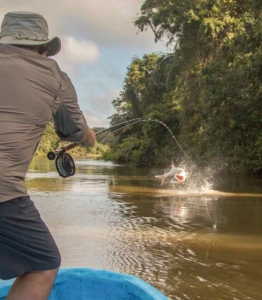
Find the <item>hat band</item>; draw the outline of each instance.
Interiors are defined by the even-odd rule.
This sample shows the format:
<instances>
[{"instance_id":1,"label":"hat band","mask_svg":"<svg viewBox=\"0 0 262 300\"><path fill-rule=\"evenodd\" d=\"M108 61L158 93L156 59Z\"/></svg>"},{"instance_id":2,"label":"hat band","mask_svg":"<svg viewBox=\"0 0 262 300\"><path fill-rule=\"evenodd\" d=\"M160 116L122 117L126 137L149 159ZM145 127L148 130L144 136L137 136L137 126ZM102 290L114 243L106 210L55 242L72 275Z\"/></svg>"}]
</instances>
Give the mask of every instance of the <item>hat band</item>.
<instances>
[{"instance_id":1,"label":"hat band","mask_svg":"<svg viewBox=\"0 0 262 300\"><path fill-rule=\"evenodd\" d=\"M48 38L46 37L39 37L31 36L20 34L14 34L16 35L12 35L12 38L19 40L24 40L39 41L48 41ZM0 39L2 37L4 37L4 35L0 35Z\"/></svg>"}]
</instances>

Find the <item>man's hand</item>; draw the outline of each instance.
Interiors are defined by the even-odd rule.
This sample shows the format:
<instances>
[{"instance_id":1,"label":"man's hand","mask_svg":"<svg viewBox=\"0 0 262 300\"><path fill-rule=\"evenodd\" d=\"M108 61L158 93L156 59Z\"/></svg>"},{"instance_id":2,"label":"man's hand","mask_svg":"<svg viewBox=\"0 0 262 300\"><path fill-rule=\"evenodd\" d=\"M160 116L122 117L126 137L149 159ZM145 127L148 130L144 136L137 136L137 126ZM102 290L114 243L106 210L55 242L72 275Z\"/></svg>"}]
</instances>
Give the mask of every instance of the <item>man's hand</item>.
<instances>
[{"instance_id":1,"label":"man's hand","mask_svg":"<svg viewBox=\"0 0 262 300\"><path fill-rule=\"evenodd\" d=\"M88 147L92 146L95 142L96 138L96 134L95 133L91 128L87 128L87 129L86 133L84 137L81 141L82 142L80 142L83 146Z\"/></svg>"}]
</instances>

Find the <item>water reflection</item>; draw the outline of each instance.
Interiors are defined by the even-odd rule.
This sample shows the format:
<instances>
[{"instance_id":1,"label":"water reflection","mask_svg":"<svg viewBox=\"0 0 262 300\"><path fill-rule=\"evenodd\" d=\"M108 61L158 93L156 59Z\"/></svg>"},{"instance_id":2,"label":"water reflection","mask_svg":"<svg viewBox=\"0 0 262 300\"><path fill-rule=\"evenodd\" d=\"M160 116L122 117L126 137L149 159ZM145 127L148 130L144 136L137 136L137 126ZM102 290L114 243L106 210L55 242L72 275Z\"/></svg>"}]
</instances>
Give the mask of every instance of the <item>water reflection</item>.
<instances>
[{"instance_id":1,"label":"water reflection","mask_svg":"<svg viewBox=\"0 0 262 300\"><path fill-rule=\"evenodd\" d=\"M262 291L260 281L261 277L262 223L262 198L254 195L262 192L259 181L252 179L246 180L231 178L232 185L219 181L214 188L225 193L235 193L234 198L216 193L203 195L198 191L177 191L160 188L150 170L134 169L94 160L76 160L76 175L65 180L57 175L53 164L47 160L38 159L33 162L26 181L32 196L44 219L48 224L59 245L62 255L62 267L86 267L103 268L133 274L142 278L158 288L172 299L259 299ZM242 194L254 193L250 197Z\"/></svg>"}]
</instances>

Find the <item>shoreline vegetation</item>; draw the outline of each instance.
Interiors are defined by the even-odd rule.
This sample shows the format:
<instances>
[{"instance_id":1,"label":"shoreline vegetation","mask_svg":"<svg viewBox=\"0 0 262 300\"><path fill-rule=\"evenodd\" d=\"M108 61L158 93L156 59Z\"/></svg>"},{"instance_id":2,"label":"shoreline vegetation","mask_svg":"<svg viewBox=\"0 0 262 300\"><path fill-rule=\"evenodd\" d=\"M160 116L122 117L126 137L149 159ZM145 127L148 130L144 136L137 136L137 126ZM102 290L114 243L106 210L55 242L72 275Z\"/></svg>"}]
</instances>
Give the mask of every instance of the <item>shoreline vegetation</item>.
<instances>
[{"instance_id":1,"label":"shoreline vegetation","mask_svg":"<svg viewBox=\"0 0 262 300\"><path fill-rule=\"evenodd\" d=\"M43 135L41 139L37 150L35 154L35 157L46 156L49 151L53 151L68 144L68 142L61 142L57 135L56 135L53 122L49 122L51 123L47 125ZM76 158L83 158L92 156L93 157L100 157L104 154L103 153L109 150L109 146L106 144L100 144L97 140L94 145L92 147L86 148L83 146L79 146L69 151L70 155L74 156ZM95 128L94 131L99 131L102 129L100 128Z\"/></svg>"},{"instance_id":2,"label":"shoreline vegetation","mask_svg":"<svg viewBox=\"0 0 262 300\"><path fill-rule=\"evenodd\" d=\"M155 166L166 165L172 162L176 165L181 164L194 165L222 172L243 174L262 175L262 82L262 1L204 1L200 0L188 1L181 0L159 1L144 0L140 12L134 23L139 31L153 30L155 41L166 41L170 53L149 53L140 58L134 57L128 67L122 91L112 103L116 111L110 118L110 126L136 118L147 118L158 119L168 126L191 161L189 161L164 127L152 122L141 122L126 128L118 134L118 139L105 154L106 158L125 164L132 164L138 166Z\"/></svg>"}]
</instances>

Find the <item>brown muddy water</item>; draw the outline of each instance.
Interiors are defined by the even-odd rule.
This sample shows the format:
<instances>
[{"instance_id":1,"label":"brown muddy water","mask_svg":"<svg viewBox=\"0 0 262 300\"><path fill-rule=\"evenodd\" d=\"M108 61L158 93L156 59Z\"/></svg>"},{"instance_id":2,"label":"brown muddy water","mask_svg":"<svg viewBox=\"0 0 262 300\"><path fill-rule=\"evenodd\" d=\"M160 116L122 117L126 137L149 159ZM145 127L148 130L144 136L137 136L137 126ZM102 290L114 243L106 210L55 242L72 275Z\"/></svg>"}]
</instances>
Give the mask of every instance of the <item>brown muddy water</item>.
<instances>
[{"instance_id":1,"label":"brown muddy water","mask_svg":"<svg viewBox=\"0 0 262 300\"><path fill-rule=\"evenodd\" d=\"M26 182L32 198L55 238L62 254L62 267L87 267L117 271L138 276L157 288L172 299L262 299L262 178L219 178L213 182L212 190L209 181L194 183L194 176L189 177L186 185L175 189L169 186L161 187L154 177L160 170L129 168L94 159L76 160L76 174L72 177L65 179L58 176L53 163L44 158L33 160L28 173Z\"/></svg>"}]
</instances>

